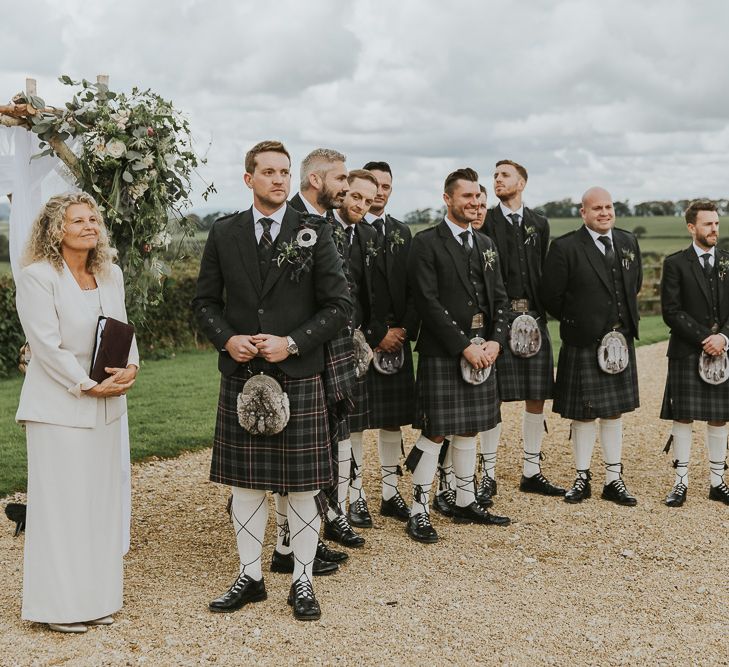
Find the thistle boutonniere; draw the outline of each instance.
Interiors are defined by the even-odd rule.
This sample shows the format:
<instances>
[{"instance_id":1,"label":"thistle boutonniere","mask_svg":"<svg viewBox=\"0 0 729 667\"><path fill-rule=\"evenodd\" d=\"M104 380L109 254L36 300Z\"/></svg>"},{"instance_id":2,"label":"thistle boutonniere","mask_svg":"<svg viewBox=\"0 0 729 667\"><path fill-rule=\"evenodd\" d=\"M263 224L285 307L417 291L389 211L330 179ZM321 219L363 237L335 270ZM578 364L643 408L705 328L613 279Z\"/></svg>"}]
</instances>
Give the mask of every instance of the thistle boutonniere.
<instances>
[{"instance_id":1,"label":"thistle boutonniere","mask_svg":"<svg viewBox=\"0 0 729 667\"><path fill-rule=\"evenodd\" d=\"M524 228L524 232L525 236L524 245L532 245L536 246L537 240L537 231L535 226L529 225Z\"/></svg>"},{"instance_id":2,"label":"thistle boutonniere","mask_svg":"<svg viewBox=\"0 0 729 667\"><path fill-rule=\"evenodd\" d=\"M369 267L378 254L379 250L375 241L373 240L368 240L366 244L365 253L365 264Z\"/></svg>"},{"instance_id":3,"label":"thistle boutonniere","mask_svg":"<svg viewBox=\"0 0 729 667\"><path fill-rule=\"evenodd\" d=\"M343 229L341 225L337 224L335 225L333 231L333 238L339 254L343 256L343 252L346 241L345 234Z\"/></svg>"},{"instance_id":4,"label":"thistle boutonniere","mask_svg":"<svg viewBox=\"0 0 729 667\"><path fill-rule=\"evenodd\" d=\"M721 258L718 263L718 273L719 279L723 280L726 274L729 269L729 259L725 258Z\"/></svg>"},{"instance_id":5,"label":"thistle boutonniere","mask_svg":"<svg viewBox=\"0 0 729 667\"><path fill-rule=\"evenodd\" d=\"M394 230L391 234L387 236L387 242L389 245L389 249L391 254L395 254L400 246L404 245L405 241L400 234L398 230Z\"/></svg>"},{"instance_id":6,"label":"thistle boutonniere","mask_svg":"<svg viewBox=\"0 0 729 667\"><path fill-rule=\"evenodd\" d=\"M281 267L285 263L291 264L295 267L291 272L290 279L299 283L302 273L310 270L313 262L312 255L312 250L318 238L315 230L309 227L304 226L299 229L296 236L292 241L284 242L279 248L279 253L276 258L277 267Z\"/></svg>"},{"instance_id":7,"label":"thistle boutonniere","mask_svg":"<svg viewBox=\"0 0 729 667\"><path fill-rule=\"evenodd\" d=\"M493 270L496 261L497 253L492 249L488 249L484 251L483 250L482 254L484 265L485 270Z\"/></svg>"},{"instance_id":8,"label":"thistle boutonniere","mask_svg":"<svg viewBox=\"0 0 729 667\"><path fill-rule=\"evenodd\" d=\"M633 251L625 248L621 248L622 260L622 264L625 269L629 270L631 265L635 258L635 255Z\"/></svg>"}]
</instances>

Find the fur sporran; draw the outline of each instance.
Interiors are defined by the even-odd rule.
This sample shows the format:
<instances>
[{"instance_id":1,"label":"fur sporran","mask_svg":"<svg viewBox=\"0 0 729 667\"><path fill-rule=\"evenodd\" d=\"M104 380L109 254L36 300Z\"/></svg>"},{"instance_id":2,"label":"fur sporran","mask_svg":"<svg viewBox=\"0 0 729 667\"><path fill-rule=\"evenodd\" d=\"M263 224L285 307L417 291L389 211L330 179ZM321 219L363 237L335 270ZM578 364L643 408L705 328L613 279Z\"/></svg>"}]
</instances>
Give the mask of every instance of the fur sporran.
<instances>
[{"instance_id":1,"label":"fur sporran","mask_svg":"<svg viewBox=\"0 0 729 667\"><path fill-rule=\"evenodd\" d=\"M726 351L717 356L710 355L703 351L699 357L698 370L700 378L706 383L712 385L717 385L722 384L729 379L729 360Z\"/></svg>"},{"instance_id":2,"label":"fur sporran","mask_svg":"<svg viewBox=\"0 0 729 667\"><path fill-rule=\"evenodd\" d=\"M373 352L373 365L376 371L385 375L393 375L397 373L403 368L405 358L404 349L401 347L398 351L393 353L378 349Z\"/></svg>"},{"instance_id":3,"label":"fur sporran","mask_svg":"<svg viewBox=\"0 0 729 667\"><path fill-rule=\"evenodd\" d=\"M366 374L370 364L373 359L373 352L361 330L356 329L352 337L354 349L355 365L355 374L357 378L361 378Z\"/></svg>"},{"instance_id":4,"label":"fur sporran","mask_svg":"<svg viewBox=\"0 0 729 667\"><path fill-rule=\"evenodd\" d=\"M479 385L487 380L491 372L491 366L486 368L478 369L474 368L462 355L460 361L461 372L463 380L469 384L474 385ZM479 346L486 342L483 338L477 336L471 339L471 343Z\"/></svg>"},{"instance_id":5,"label":"fur sporran","mask_svg":"<svg viewBox=\"0 0 729 667\"><path fill-rule=\"evenodd\" d=\"M290 407L288 395L284 392L280 384L273 378L264 374L257 374L250 378L245 384L237 399L237 409L239 424L252 435L275 435L281 432L287 425L290 418Z\"/></svg>"},{"instance_id":6,"label":"fur sporran","mask_svg":"<svg viewBox=\"0 0 729 667\"><path fill-rule=\"evenodd\" d=\"M609 374L617 374L623 372L627 367L629 363L629 351L627 342L624 336L620 333L616 331L611 331L604 335L598 348L597 355L597 359L600 369Z\"/></svg>"},{"instance_id":7,"label":"fur sporran","mask_svg":"<svg viewBox=\"0 0 729 667\"><path fill-rule=\"evenodd\" d=\"M534 356L541 350L542 338L540 329L536 319L530 315L526 314L522 314L515 318L509 330L509 345L510 349L515 356L523 358L529 358Z\"/></svg>"}]
</instances>

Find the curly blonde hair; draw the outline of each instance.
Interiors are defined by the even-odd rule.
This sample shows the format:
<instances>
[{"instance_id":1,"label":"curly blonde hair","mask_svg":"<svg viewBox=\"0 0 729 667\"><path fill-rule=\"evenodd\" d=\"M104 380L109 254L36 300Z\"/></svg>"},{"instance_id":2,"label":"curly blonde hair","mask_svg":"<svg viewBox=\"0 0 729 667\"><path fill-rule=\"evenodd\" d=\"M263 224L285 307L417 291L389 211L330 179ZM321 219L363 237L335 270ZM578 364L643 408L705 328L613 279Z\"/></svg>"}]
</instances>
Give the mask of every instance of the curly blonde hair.
<instances>
[{"instance_id":1,"label":"curly blonde hair","mask_svg":"<svg viewBox=\"0 0 729 667\"><path fill-rule=\"evenodd\" d=\"M61 244L65 233L66 213L70 206L76 204L88 205L98 221L100 229L99 237L96 247L89 251L87 262L87 270L96 275L106 274L118 253L110 245L108 232L97 204L93 197L83 191L52 196L46 203L33 224L30 237L23 255L22 265L26 266L35 262L46 261L60 272L63 268L64 262L61 250Z\"/></svg>"}]
</instances>

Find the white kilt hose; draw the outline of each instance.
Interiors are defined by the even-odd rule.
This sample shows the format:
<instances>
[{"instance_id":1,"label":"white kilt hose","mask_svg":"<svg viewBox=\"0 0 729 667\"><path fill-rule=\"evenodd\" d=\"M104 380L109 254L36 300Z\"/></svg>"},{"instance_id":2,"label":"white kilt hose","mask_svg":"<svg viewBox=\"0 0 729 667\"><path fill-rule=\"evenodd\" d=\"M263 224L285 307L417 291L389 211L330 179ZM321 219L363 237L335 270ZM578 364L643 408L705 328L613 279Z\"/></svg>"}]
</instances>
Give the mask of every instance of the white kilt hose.
<instances>
[{"instance_id":1,"label":"white kilt hose","mask_svg":"<svg viewBox=\"0 0 729 667\"><path fill-rule=\"evenodd\" d=\"M597 361L597 342L594 346L578 347L563 343L560 351L554 393L553 411L566 419L587 420L613 416L635 410L639 405L638 379L634 343L632 339L626 336L629 352L629 365L623 372L613 375L606 373L599 368Z\"/></svg>"},{"instance_id":2,"label":"white kilt hose","mask_svg":"<svg viewBox=\"0 0 729 667\"><path fill-rule=\"evenodd\" d=\"M378 429L412 424L414 419L415 393L415 378L412 351L410 344L407 340L404 346L404 366L399 372L392 375L387 375L380 373L371 367L367 374L367 388L369 404L369 413L364 429Z\"/></svg>"},{"instance_id":3,"label":"white kilt hose","mask_svg":"<svg viewBox=\"0 0 729 667\"><path fill-rule=\"evenodd\" d=\"M280 434L269 436L253 436L239 425L237 411L237 397L248 378L240 371L229 378L222 375L213 448L210 477L211 481L244 488L270 490L277 493L297 492L319 490L332 484L334 480L327 412L322 377L318 375L297 379L289 377L280 372L272 373L289 397L291 415L287 426Z\"/></svg>"},{"instance_id":4,"label":"white kilt hose","mask_svg":"<svg viewBox=\"0 0 729 667\"><path fill-rule=\"evenodd\" d=\"M479 385L468 384L461 378L460 357L425 357L421 355L419 359L416 384L416 416L413 427L421 430L425 436L473 433L493 429L501 420L499 395L496 377L497 371L493 369L487 380Z\"/></svg>"},{"instance_id":5,"label":"white kilt hose","mask_svg":"<svg viewBox=\"0 0 729 667\"><path fill-rule=\"evenodd\" d=\"M716 385L711 385L701 380L698 372L699 354L695 354L682 358L668 358L668 373L660 416L661 419L672 420L729 421L729 381Z\"/></svg>"},{"instance_id":6,"label":"white kilt hose","mask_svg":"<svg viewBox=\"0 0 729 667\"><path fill-rule=\"evenodd\" d=\"M497 376L500 400L504 402L527 400L546 400L553 397L554 383L554 370L551 340L544 317L538 320L542 341L540 350L534 357L524 358L515 356L507 344L504 348L496 361ZM508 326L522 313L512 311L509 315ZM538 313L530 310L529 315L535 318L540 317Z\"/></svg>"}]
</instances>

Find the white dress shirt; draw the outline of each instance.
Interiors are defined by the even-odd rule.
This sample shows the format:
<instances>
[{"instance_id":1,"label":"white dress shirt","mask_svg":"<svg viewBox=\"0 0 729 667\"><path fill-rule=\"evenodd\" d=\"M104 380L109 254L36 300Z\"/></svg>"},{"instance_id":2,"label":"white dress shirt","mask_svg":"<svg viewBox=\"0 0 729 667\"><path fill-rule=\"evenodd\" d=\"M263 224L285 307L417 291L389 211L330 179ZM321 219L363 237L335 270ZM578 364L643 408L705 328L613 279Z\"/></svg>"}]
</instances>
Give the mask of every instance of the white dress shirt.
<instances>
[{"instance_id":1,"label":"white dress shirt","mask_svg":"<svg viewBox=\"0 0 729 667\"><path fill-rule=\"evenodd\" d=\"M519 223L523 222L524 217L523 212L524 209L523 204L516 210L513 211L511 210L501 202L499 205L501 210L507 221L511 224L513 224L513 220L509 216L516 213L519 217Z\"/></svg>"},{"instance_id":2,"label":"white dress shirt","mask_svg":"<svg viewBox=\"0 0 729 667\"><path fill-rule=\"evenodd\" d=\"M256 240L259 243L264 231L263 225L258 222L262 218L267 218L273 221L270 228L270 232L272 241L275 241L280 231L283 219L286 209L286 202L279 209L272 214L268 215L265 215L258 210L254 205L252 209L254 224L254 228Z\"/></svg>"},{"instance_id":3,"label":"white dress shirt","mask_svg":"<svg viewBox=\"0 0 729 667\"><path fill-rule=\"evenodd\" d=\"M381 215L376 215L370 212L366 213L364 220L368 223L372 225L377 219L381 219L384 223L386 220L386 213L384 210Z\"/></svg>"},{"instance_id":4,"label":"white dress shirt","mask_svg":"<svg viewBox=\"0 0 729 667\"><path fill-rule=\"evenodd\" d=\"M700 248L694 243L691 243L699 259L699 263L703 268L703 255L707 253L710 255L709 263L712 268L715 263L715 247L711 247L708 251Z\"/></svg>"},{"instance_id":5,"label":"white dress shirt","mask_svg":"<svg viewBox=\"0 0 729 667\"><path fill-rule=\"evenodd\" d=\"M457 225L450 220L446 214L444 219L448 227L452 233L457 242L462 245L463 243L462 239L459 235L465 231L469 231L468 241L469 239L469 247L473 248L474 243L473 240L473 232L470 223L466 229L465 229Z\"/></svg>"},{"instance_id":6,"label":"white dress shirt","mask_svg":"<svg viewBox=\"0 0 729 667\"><path fill-rule=\"evenodd\" d=\"M606 253L606 246L598 239L602 236L606 236L610 238L611 243L614 249L614 243L612 233L612 229L608 230L608 232L604 234L595 231L586 226L585 227L593 239L596 246L604 256Z\"/></svg>"}]
</instances>

